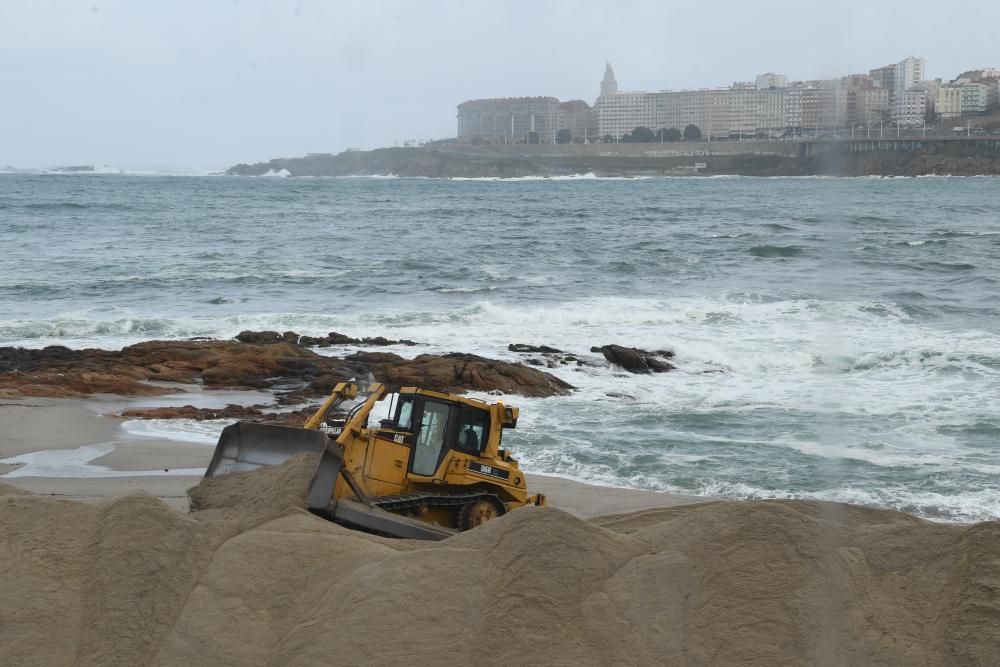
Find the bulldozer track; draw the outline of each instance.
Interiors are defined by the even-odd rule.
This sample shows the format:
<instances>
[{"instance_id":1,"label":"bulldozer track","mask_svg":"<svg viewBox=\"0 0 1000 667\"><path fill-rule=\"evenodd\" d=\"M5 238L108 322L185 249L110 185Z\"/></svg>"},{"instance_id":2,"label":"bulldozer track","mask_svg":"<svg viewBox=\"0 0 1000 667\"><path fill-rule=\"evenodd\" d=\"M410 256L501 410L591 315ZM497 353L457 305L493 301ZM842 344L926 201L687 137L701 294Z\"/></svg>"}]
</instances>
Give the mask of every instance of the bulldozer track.
<instances>
[{"instance_id":1,"label":"bulldozer track","mask_svg":"<svg viewBox=\"0 0 1000 667\"><path fill-rule=\"evenodd\" d=\"M372 499L372 505L392 512L419 507L424 504L431 507L452 506L460 506L477 499L490 497L495 498L501 508L506 508L505 504L496 494L485 491L469 491L471 492L435 493L426 492L385 496Z\"/></svg>"}]
</instances>

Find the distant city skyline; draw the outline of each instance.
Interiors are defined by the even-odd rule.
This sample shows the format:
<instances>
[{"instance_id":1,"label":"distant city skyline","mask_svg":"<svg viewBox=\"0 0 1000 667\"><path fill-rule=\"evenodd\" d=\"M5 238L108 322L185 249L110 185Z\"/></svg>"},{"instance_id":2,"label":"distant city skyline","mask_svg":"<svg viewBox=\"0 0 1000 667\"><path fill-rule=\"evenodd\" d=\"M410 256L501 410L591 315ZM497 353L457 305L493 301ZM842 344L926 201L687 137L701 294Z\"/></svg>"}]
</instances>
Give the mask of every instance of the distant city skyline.
<instances>
[{"instance_id":1,"label":"distant city skyline","mask_svg":"<svg viewBox=\"0 0 1000 667\"><path fill-rule=\"evenodd\" d=\"M455 105L464 100L492 97L546 95L594 103L606 61L614 64L620 90L653 90L727 86L765 72L783 73L790 80L821 79L862 72L916 53L928 60L926 78L949 77L965 69L996 66L1000 39L1000 5L988 1L953 9L926 2L843 2L818 9L778 0L738 4L716 1L675 8L653 0L571 5L556 1L514 2L497 6L449 0L431 3L397 1L335 2L310 1L206 3L195 0L97 0L84 4L68 0L43 0L35 3L0 3L0 164L26 167L84 163L136 168L218 168L272 157L383 146L411 138L447 137L455 134Z\"/></svg>"},{"instance_id":2,"label":"distant city skyline","mask_svg":"<svg viewBox=\"0 0 1000 667\"><path fill-rule=\"evenodd\" d=\"M946 78L926 79L926 60L919 56L908 56L897 62L872 68L866 72L848 73L829 79L790 80L785 74L776 72L759 73L752 81L734 81L730 86L650 91L620 90L612 64L608 61L599 84L599 96L591 108L585 101L561 102L554 96L503 97L468 100L457 105L457 139L459 143L488 144L632 142L675 141L689 134L695 138L742 140L746 136L765 139L817 136L862 127L867 133L875 125L881 135L885 125L926 130L928 123L995 113L1000 109L1000 69L992 67L964 70Z\"/></svg>"}]
</instances>

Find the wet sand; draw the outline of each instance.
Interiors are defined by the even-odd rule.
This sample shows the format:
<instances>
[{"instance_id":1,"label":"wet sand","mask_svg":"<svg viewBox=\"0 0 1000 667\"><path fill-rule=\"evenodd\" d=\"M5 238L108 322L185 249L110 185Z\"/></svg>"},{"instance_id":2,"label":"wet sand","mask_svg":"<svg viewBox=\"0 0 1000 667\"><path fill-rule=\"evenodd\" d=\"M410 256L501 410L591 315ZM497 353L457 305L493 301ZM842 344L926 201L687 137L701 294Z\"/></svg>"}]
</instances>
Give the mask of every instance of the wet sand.
<instances>
[{"instance_id":1,"label":"wet sand","mask_svg":"<svg viewBox=\"0 0 1000 667\"><path fill-rule=\"evenodd\" d=\"M46 450L69 450L96 445L108 445L108 451L90 460L87 466L96 466L93 476L7 476L22 466L0 463L0 482L40 494L79 500L101 500L141 490L160 498L176 509L187 510L186 490L200 481L200 474L190 474L193 469L204 469L211 460L213 445L133 435L124 430L118 421L100 415L119 410L131 401L118 397L102 397L90 400L68 399L29 399L0 402L0 460ZM547 494L550 504L583 518L702 502L707 498L597 486L560 478L528 474L530 491ZM172 403L192 402L190 397L173 397ZM259 395L248 393L247 400L257 400ZM230 392L227 401L239 397ZM141 400L144 405L151 403L149 398ZM174 474L186 470L189 474Z\"/></svg>"}]
</instances>

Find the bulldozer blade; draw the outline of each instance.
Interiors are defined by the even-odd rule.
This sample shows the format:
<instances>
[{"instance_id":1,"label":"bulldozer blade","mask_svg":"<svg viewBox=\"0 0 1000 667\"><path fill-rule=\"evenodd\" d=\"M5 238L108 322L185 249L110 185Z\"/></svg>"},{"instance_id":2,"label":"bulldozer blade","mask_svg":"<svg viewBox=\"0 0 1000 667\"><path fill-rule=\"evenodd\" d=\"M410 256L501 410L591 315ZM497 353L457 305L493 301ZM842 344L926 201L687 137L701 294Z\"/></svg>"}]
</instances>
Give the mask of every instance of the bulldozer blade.
<instances>
[{"instance_id":1,"label":"bulldozer blade","mask_svg":"<svg viewBox=\"0 0 1000 667\"><path fill-rule=\"evenodd\" d=\"M251 471L263 466L280 464L300 452L320 452L325 450L329 441L328 437L323 431L246 422L238 422L225 428L220 437L211 461L205 473L206 478L237 472Z\"/></svg>"},{"instance_id":2,"label":"bulldozer blade","mask_svg":"<svg viewBox=\"0 0 1000 667\"><path fill-rule=\"evenodd\" d=\"M347 470L343 469L342 448L336 443L331 443L324 451L310 487L307 503L309 511L322 517L348 527L391 537L427 540L442 540L456 533L452 530L407 517L394 514L385 510L371 506L370 501ZM358 500L343 498L332 500L332 495L337 480L342 474Z\"/></svg>"},{"instance_id":3,"label":"bulldozer blade","mask_svg":"<svg viewBox=\"0 0 1000 667\"><path fill-rule=\"evenodd\" d=\"M398 515L348 499L339 499L335 505L332 518L338 523L365 531L397 538L428 540L441 540L456 534L456 531L408 517Z\"/></svg>"},{"instance_id":4,"label":"bulldozer blade","mask_svg":"<svg viewBox=\"0 0 1000 667\"><path fill-rule=\"evenodd\" d=\"M339 444L331 442L324 450L317 468L310 485L307 501L307 507L311 512L332 520L334 507L332 497L335 486L343 468L343 459L342 450Z\"/></svg>"},{"instance_id":5,"label":"bulldozer blade","mask_svg":"<svg viewBox=\"0 0 1000 667\"><path fill-rule=\"evenodd\" d=\"M318 430L242 422L237 422L224 429L217 444L212 460L205 474L206 478L237 472L251 471L264 466L278 465L300 452L322 452L322 456L311 483L307 501L308 509L315 514L349 527L392 537L428 540L440 540L453 535L455 531L396 514L365 504L368 499L354 481L350 486L361 502L344 498L335 501L331 498L338 479L342 474L353 481L343 468L343 451L340 445Z\"/></svg>"}]
</instances>

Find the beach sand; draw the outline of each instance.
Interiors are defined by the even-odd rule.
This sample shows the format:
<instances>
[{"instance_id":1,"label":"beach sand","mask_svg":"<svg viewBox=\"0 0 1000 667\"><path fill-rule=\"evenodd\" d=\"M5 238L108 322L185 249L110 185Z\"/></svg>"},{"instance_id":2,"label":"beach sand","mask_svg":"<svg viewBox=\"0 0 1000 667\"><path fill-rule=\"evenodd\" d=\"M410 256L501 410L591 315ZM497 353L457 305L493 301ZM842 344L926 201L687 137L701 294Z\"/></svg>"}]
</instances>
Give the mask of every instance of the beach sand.
<instances>
[{"instance_id":1,"label":"beach sand","mask_svg":"<svg viewBox=\"0 0 1000 667\"><path fill-rule=\"evenodd\" d=\"M171 474L179 470L205 469L215 448L211 445L135 435L123 430L120 421L102 416L131 404L132 400L119 397L101 397L96 399L31 399L7 401L0 404L0 460L45 450L66 450L93 445L110 444L114 449L89 461L89 466L98 466L122 474L114 476L42 476L12 477L4 476L21 466L0 463L0 482L38 494L88 501L109 498L140 490L162 499L172 507L184 511L187 507L186 491L200 481L200 475ZM691 503L705 502L707 498L590 485L562 478L528 474L529 490L548 495L550 504L582 518ZM225 400L232 401L243 398L244 404L259 399L259 394L228 392ZM184 399L173 397L172 403L184 403ZM156 475L128 474L155 471ZM147 406L151 399L145 398L141 402Z\"/></svg>"},{"instance_id":2,"label":"beach sand","mask_svg":"<svg viewBox=\"0 0 1000 667\"><path fill-rule=\"evenodd\" d=\"M130 436L115 421L99 416L94 402L28 401L0 404L0 457L103 445L101 476L0 477L0 637L7 664L52 665L477 664L628 665L831 665L994 664L1000 649L1000 522L966 525L933 523L894 511L803 501L726 502L593 486L533 475L530 488L551 494L552 507L523 508L441 542L395 540L352 531L314 516L301 508L315 462L306 455L250 473L207 480L145 468L196 469L207 465L213 446ZM184 493L196 483L190 511Z\"/></svg>"}]
</instances>

